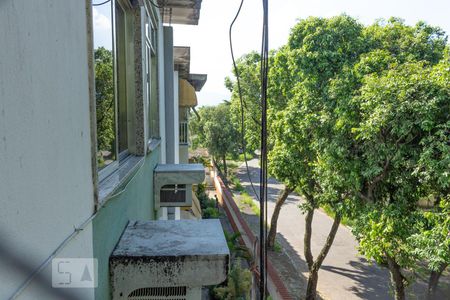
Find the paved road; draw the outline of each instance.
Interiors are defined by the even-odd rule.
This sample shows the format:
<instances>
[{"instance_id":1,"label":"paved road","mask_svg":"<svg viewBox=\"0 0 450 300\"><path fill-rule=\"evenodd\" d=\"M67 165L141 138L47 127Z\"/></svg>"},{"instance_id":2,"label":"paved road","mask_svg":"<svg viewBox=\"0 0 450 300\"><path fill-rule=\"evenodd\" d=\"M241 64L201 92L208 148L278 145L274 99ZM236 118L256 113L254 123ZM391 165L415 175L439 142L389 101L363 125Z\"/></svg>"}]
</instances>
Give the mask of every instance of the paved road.
<instances>
[{"instance_id":1,"label":"paved road","mask_svg":"<svg viewBox=\"0 0 450 300\"><path fill-rule=\"evenodd\" d=\"M347 300L352 299L392 299L389 289L389 274L387 270L369 263L357 253L357 243L348 228L341 225L338 231L332 247L319 272L318 289L325 299ZM302 200L298 195L292 194L286 201L281 211L278 223L278 238L295 267L307 277L308 273L303 253L304 217L298 207ZM314 213L313 225L312 246L313 256L318 253L325 241L332 224L332 219L319 210ZM269 179L268 195L269 195L268 211L270 219L274 208L276 197L283 186L274 179ZM241 165L238 170L237 177L241 180L242 184L250 193L251 191L245 165ZM254 159L249 162L249 168L252 180L259 181L259 173L258 160Z\"/></svg>"}]
</instances>

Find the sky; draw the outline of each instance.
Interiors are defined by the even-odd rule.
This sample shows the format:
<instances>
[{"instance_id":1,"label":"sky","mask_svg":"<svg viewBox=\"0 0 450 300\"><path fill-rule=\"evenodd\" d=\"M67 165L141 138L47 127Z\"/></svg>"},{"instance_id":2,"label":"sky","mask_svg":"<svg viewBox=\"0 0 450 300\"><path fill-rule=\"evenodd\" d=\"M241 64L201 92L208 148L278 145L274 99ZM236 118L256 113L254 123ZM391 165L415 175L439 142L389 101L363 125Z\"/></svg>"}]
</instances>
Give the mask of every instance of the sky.
<instances>
[{"instance_id":1,"label":"sky","mask_svg":"<svg viewBox=\"0 0 450 300\"><path fill-rule=\"evenodd\" d=\"M441 27L445 32L450 33L450 19L447 15L450 11L450 0L308 0L269 0L269 49L276 49L286 43L291 29L299 19L303 19L310 16L329 17L344 13L358 19L362 24L369 25L381 18L387 19L392 16L399 17L405 20L406 24L413 25L421 19L431 25ZM174 46L191 46L190 72L208 74L208 79L202 90L197 93L199 106L208 105L214 105L230 98L230 94L224 85L224 78L231 75L232 63L229 46L228 34L229 26L235 15L241 0L203 0L200 15L199 25L174 25ZM262 0L245 0L241 12L233 28L233 44L236 58L252 51L259 51L261 47L262 23ZM95 45L110 43L108 24L110 16L107 7L99 7L94 9L94 26L96 26Z\"/></svg>"}]
</instances>

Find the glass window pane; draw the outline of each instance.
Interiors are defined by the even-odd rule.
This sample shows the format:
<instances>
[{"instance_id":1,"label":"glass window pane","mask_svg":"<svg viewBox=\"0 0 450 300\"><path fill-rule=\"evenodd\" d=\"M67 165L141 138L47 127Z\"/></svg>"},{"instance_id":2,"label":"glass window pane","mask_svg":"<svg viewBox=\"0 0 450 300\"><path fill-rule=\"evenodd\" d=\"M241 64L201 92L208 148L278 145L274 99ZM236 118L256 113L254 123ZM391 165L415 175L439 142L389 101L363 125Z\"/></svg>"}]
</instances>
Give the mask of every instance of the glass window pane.
<instances>
[{"instance_id":1,"label":"glass window pane","mask_svg":"<svg viewBox=\"0 0 450 300\"><path fill-rule=\"evenodd\" d=\"M126 70L126 51L125 14L123 10L117 2L116 4L116 34L117 68L117 87L118 119L118 135L119 153L125 152L128 148L128 126L127 93Z\"/></svg>"},{"instance_id":2,"label":"glass window pane","mask_svg":"<svg viewBox=\"0 0 450 300\"><path fill-rule=\"evenodd\" d=\"M112 39L113 33L112 29L111 16L112 10L111 1L101 6L93 7L93 23L94 45L95 71L96 107L97 143L97 158L99 169L102 169L116 160L116 137L115 106L114 83L114 62L112 50L113 48Z\"/></svg>"},{"instance_id":3,"label":"glass window pane","mask_svg":"<svg viewBox=\"0 0 450 300\"><path fill-rule=\"evenodd\" d=\"M156 32L155 27L151 18L148 15L146 19L147 25L146 27L151 29L151 32L146 32L147 37L146 54L146 58L147 64L146 68L148 72L147 75L148 80L147 85L147 94L149 106L148 115L149 125L149 134L150 138L160 138L159 129L159 107L158 74L158 70L157 45Z\"/></svg>"},{"instance_id":4,"label":"glass window pane","mask_svg":"<svg viewBox=\"0 0 450 300\"><path fill-rule=\"evenodd\" d=\"M151 87L150 110L150 132L152 138L159 138L159 113L158 80L157 58L155 54L151 54Z\"/></svg>"}]
</instances>

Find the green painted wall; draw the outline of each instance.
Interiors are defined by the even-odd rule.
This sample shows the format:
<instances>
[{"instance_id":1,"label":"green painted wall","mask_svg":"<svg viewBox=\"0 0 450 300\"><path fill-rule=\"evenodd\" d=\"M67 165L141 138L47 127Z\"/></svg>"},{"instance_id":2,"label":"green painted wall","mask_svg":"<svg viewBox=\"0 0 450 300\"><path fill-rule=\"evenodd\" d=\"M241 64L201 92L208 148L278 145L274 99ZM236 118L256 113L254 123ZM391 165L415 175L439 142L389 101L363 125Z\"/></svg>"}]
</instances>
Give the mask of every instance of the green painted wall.
<instances>
[{"instance_id":1,"label":"green painted wall","mask_svg":"<svg viewBox=\"0 0 450 300\"><path fill-rule=\"evenodd\" d=\"M143 165L137 172L134 178L129 183L125 191L114 198L108 200L103 207L99 210L98 214L93 221L93 239L94 257L98 259L98 287L95 291L95 298L99 300L105 300L110 299L109 266L109 257L117 243L125 227L129 220L145 220L154 219L153 186L153 170L158 162L160 155L160 146L147 156Z\"/></svg>"}]
</instances>

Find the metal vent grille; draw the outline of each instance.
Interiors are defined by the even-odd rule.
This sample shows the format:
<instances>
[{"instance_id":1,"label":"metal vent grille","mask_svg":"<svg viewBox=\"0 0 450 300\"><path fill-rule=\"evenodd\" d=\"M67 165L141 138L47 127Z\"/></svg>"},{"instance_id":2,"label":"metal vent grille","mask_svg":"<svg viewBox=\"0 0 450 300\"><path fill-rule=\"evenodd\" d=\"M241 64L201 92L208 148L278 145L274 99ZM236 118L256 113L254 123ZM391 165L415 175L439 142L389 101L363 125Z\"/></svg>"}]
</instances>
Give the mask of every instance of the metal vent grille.
<instances>
[{"instance_id":1,"label":"metal vent grille","mask_svg":"<svg viewBox=\"0 0 450 300\"><path fill-rule=\"evenodd\" d=\"M140 288L135 290L128 295L128 300L186 300L187 291L187 287L151 287L147 288Z\"/></svg>"},{"instance_id":2,"label":"metal vent grille","mask_svg":"<svg viewBox=\"0 0 450 300\"><path fill-rule=\"evenodd\" d=\"M182 203L186 202L186 185L166 185L161 188L160 193L160 202L163 203Z\"/></svg>"}]
</instances>

